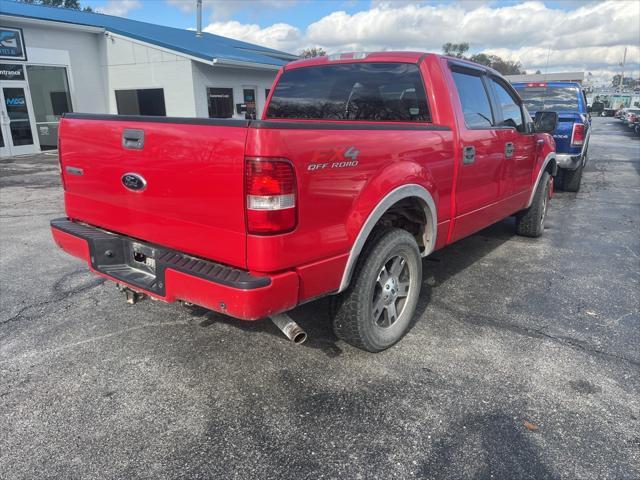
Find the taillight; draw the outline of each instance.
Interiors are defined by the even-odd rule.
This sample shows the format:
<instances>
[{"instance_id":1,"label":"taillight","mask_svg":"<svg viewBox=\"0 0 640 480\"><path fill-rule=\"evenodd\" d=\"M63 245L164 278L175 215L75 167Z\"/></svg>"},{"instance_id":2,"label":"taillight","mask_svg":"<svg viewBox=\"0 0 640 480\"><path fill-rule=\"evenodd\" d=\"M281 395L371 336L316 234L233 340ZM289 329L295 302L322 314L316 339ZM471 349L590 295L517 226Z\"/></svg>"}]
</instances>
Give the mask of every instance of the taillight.
<instances>
[{"instance_id":1,"label":"taillight","mask_svg":"<svg viewBox=\"0 0 640 480\"><path fill-rule=\"evenodd\" d=\"M572 139L571 143L575 146L579 146L583 145L584 141L585 132L585 128L584 124L576 123L573 126Z\"/></svg>"},{"instance_id":2,"label":"taillight","mask_svg":"<svg viewBox=\"0 0 640 480\"><path fill-rule=\"evenodd\" d=\"M292 230L296 224L296 181L294 167L288 160L282 159L255 157L246 157L246 184L245 182L247 217L247 225L249 233L260 234L272 234L281 233Z\"/></svg>"}]
</instances>

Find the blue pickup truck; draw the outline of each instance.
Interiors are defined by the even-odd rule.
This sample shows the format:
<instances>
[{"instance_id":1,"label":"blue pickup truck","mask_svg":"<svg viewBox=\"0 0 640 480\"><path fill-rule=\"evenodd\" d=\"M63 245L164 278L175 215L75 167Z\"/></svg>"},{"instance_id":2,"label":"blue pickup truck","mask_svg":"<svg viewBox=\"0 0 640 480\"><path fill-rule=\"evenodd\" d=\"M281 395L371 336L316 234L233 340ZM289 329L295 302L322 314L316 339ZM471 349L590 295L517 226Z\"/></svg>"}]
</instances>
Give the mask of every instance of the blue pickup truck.
<instances>
[{"instance_id":1,"label":"blue pickup truck","mask_svg":"<svg viewBox=\"0 0 640 480\"><path fill-rule=\"evenodd\" d=\"M533 117L537 112L552 111L558 113L558 120L556 128L552 134L556 143L558 174L555 179L555 187L566 191L577 192L580 187L582 173L588 157L588 146L590 134L590 115L587 107L586 96L579 83L569 82L538 82L534 83L512 83L520 95L529 112Z\"/></svg>"}]
</instances>

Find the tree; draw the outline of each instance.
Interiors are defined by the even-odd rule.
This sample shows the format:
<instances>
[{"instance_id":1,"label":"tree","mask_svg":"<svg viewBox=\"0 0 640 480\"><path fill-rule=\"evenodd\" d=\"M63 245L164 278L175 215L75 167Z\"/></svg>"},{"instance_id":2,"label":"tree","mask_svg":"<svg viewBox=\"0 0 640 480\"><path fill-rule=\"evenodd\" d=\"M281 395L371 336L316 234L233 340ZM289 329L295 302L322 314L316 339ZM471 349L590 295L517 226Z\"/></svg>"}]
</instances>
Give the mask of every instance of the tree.
<instances>
[{"instance_id":1,"label":"tree","mask_svg":"<svg viewBox=\"0 0 640 480\"><path fill-rule=\"evenodd\" d=\"M88 12L93 12L92 8L88 6L81 8L79 0L18 0L19 2L46 6L63 8L67 8L76 10L80 10Z\"/></svg>"},{"instance_id":2,"label":"tree","mask_svg":"<svg viewBox=\"0 0 640 480\"><path fill-rule=\"evenodd\" d=\"M524 74L527 72L522 69L521 63L507 60L495 55L481 53L475 54L470 57L464 56L470 47L469 43L465 42L457 44L448 42L443 45L442 48L443 54L469 60L492 68L504 75L509 75Z\"/></svg>"},{"instance_id":3,"label":"tree","mask_svg":"<svg viewBox=\"0 0 640 480\"><path fill-rule=\"evenodd\" d=\"M625 75L623 82L623 87L635 88L637 82L631 77L626 77ZM612 87L619 87L620 85L621 78L621 74L616 74L612 79L612 84L611 82Z\"/></svg>"},{"instance_id":4,"label":"tree","mask_svg":"<svg viewBox=\"0 0 640 480\"><path fill-rule=\"evenodd\" d=\"M453 56L459 58L466 58L465 54L469 49L469 43L465 42L461 43L453 43L447 42L442 46L442 50L444 55Z\"/></svg>"},{"instance_id":5,"label":"tree","mask_svg":"<svg viewBox=\"0 0 640 480\"><path fill-rule=\"evenodd\" d=\"M328 55L326 51L320 47L311 47L313 48L308 48L303 50L300 54L301 59L302 58L309 58Z\"/></svg>"},{"instance_id":6,"label":"tree","mask_svg":"<svg viewBox=\"0 0 640 480\"><path fill-rule=\"evenodd\" d=\"M506 60L496 55L491 55L480 53L471 56L469 59L474 62L490 67L504 75L513 75L524 74L527 72L522 69L522 65L518 62Z\"/></svg>"}]
</instances>

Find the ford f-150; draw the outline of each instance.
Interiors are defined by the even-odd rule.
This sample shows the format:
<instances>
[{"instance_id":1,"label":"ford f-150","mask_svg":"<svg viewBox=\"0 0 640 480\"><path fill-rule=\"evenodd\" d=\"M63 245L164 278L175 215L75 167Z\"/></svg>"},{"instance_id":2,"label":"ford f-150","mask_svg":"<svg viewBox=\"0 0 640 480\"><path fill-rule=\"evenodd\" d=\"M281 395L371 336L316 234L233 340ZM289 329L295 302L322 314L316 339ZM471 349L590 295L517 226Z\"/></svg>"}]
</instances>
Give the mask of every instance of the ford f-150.
<instances>
[{"instance_id":1,"label":"ford f-150","mask_svg":"<svg viewBox=\"0 0 640 480\"><path fill-rule=\"evenodd\" d=\"M554 141L546 132L556 126L553 117L533 123L514 88L495 71L464 60L414 52L338 54L293 62L280 70L260 120L227 120L79 114L66 114L60 125L59 154L67 217L51 221L53 237L60 248L88 263L90 270L119 284L131 301L143 295L170 302L181 300L247 321L271 317L292 340L301 341L305 335L285 313L298 305L334 294L333 323L337 337L368 351L380 351L396 343L411 327L422 284L422 257L513 214L517 233L535 238L542 233L556 168Z\"/></svg>"}]
</instances>

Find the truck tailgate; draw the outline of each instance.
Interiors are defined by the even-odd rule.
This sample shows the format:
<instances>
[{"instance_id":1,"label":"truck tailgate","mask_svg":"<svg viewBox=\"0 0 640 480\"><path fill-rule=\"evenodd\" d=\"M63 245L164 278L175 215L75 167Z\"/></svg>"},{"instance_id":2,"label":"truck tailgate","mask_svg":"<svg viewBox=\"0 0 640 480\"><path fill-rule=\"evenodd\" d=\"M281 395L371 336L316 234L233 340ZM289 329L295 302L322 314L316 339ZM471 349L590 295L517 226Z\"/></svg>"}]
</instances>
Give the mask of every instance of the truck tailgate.
<instances>
[{"instance_id":1,"label":"truck tailgate","mask_svg":"<svg viewBox=\"0 0 640 480\"><path fill-rule=\"evenodd\" d=\"M134 117L70 114L60 122L60 160L65 190L65 206L68 217L145 241L242 268L246 267L246 237L243 198L244 151L248 124L243 121L227 121Z\"/></svg>"}]
</instances>

